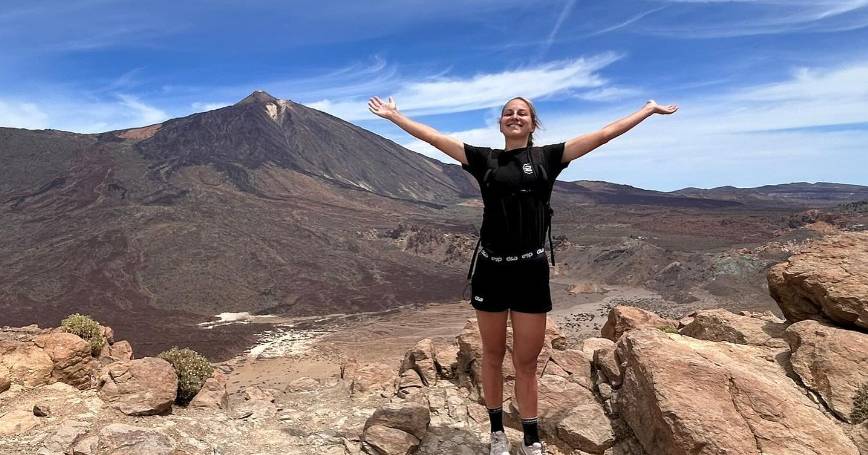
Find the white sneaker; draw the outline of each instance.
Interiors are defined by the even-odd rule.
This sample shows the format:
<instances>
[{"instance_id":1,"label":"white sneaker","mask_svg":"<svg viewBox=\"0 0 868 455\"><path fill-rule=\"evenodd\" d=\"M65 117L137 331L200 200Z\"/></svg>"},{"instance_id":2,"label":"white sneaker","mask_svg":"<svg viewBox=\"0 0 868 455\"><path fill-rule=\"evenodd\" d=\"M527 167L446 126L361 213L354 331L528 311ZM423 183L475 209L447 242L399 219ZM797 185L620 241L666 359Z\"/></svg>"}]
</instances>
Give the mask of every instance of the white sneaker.
<instances>
[{"instance_id":1,"label":"white sneaker","mask_svg":"<svg viewBox=\"0 0 868 455\"><path fill-rule=\"evenodd\" d=\"M495 432L490 432L490 455L510 455L510 446L507 437L503 431L499 431Z\"/></svg>"},{"instance_id":2,"label":"white sneaker","mask_svg":"<svg viewBox=\"0 0 868 455\"><path fill-rule=\"evenodd\" d=\"M520 446L520 455L545 455L545 449L543 445L539 442L535 442L530 446L525 446L523 442Z\"/></svg>"}]
</instances>

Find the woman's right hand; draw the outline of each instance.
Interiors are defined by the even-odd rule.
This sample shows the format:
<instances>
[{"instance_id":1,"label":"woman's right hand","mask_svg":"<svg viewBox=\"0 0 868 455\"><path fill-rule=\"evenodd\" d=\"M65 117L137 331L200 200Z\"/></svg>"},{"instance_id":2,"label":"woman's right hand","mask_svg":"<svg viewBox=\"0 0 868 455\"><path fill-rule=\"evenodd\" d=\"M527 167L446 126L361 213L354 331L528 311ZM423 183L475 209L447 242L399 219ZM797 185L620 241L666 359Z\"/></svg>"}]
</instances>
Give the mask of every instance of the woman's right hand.
<instances>
[{"instance_id":1,"label":"woman's right hand","mask_svg":"<svg viewBox=\"0 0 868 455\"><path fill-rule=\"evenodd\" d=\"M388 102L385 103L376 96L369 99L368 106L369 110L376 115L390 120L394 115L398 114L398 109L392 97L388 97Z\"/></svg>"}]
</instances>

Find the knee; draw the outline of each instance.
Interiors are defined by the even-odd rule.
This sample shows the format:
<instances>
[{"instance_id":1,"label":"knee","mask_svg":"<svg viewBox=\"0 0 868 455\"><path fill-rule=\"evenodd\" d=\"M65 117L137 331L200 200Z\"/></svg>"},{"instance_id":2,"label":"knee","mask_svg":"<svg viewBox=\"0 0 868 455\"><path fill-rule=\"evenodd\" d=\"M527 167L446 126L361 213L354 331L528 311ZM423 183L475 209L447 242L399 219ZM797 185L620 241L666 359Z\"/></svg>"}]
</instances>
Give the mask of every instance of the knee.
<instances>
[{"instance_id":1,"label":"knee","mask_svg":"<svg viewBox=\"0 0 868 455\"><path fill-rule=\"evenodd\" d=\"M515 369L517 376L526 377L532 377L536 376L537 372L537 359L535 358L522 359L514 358L513 365Z\"/></svg>"},{"instance_id":2,"label":"knee","mask_svg":"<svg viewBox=\"0 0 868 455\"><path fill-rule=\"evenodd\" d=\"M502 365L505 354L505 349L499 349L496 348L492 349L486 349L483 351L482 362L485 364L498 366Z\"/></svg>"}]
</instances>

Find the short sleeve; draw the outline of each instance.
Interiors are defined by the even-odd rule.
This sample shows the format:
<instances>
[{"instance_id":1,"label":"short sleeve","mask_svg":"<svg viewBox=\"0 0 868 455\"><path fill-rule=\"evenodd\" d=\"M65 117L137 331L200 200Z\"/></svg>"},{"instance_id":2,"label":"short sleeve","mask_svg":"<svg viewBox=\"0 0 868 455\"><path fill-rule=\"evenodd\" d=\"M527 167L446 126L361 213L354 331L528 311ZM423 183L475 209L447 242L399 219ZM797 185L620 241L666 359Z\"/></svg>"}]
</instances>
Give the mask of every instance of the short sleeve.
<instances>
[{"instance_id":1,"label":"short sleeve","mask_svg":"<svg viewBox=\"0 0 868 455\"><path fill-rule=\"evenodd\" d=\"M561 171L567 167L570 162L562 163L561 161L563 157L565 147L565 143L559 143L548 145L542 147L542 154L547 166L547 170L552 179L557 178Z\"/></svg>"},{"instance_id":2,"label":"short sleeve","mask_svg":"<svg viewBox=\"0 0 868 455\"><path fill-rule=\"evenodd\" d=\"M482 179L488 167L488 155L491 151L491 149L486 147L477 147L464 143L464 151L468 164L462 164L462 168L472 174L478 180Z\"/></svg>"}]
</instances>

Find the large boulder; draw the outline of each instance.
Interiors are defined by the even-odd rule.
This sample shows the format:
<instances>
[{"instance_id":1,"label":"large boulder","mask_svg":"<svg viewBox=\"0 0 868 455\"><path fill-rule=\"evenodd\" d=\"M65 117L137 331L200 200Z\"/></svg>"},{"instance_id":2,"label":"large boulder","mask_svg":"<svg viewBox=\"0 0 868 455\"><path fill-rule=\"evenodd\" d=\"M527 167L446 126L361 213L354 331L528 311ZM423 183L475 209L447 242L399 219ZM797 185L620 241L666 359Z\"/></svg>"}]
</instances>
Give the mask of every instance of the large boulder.
<instances>
[{"instance_id":1,"label":"large boulder","mask_svg":"<svg viewBox=\"0 0 868 455\"><path fill-rule=\"evenodd\" d=\"M544 439L561 447L600 455L614 444L614 431L601 405L591 391L577 383L556 375L544 375L538 381L538 413L540 420L540 430ZM505 423L517 429L521 428L520 412L516 401L511 399L509 408L505 409Z\"/></svg>"},{"instance_id":2,"label":"large boulder","mask_svg":"<svg viewBox=\"0 0 868 455\"><path fill-rule=\"evenodd\" d=\"M586 358L592 361L594 358L596 351L603 348L615 348L615 343L611 340L607 338L592 337L581 341L580 348Z\"/></svg>"},{"instance_id":3,"label":"large boulder","mask_svg":"<svg viewBox=\"0 0 868 455\"><path fill-rule=\"evenodd\" d=\"M42 349L30 342L8 341L0 341L0 376L4 376L12 383L16 383L31 387L54 382L52 375L54 365L50 356Z\"/></svg>"},{"instance_id":4,"label":"large boulder","mask_svg":"<svg viewBox=\"0 0 868 455\"><path fill-rule=\"evenodd\" d=\"M216 370L205 382L200 390L189 403L187 407L196 408L228 409L228 402L227 379L226 375Z\"/></svg>"},{"instance_id":5,"label":"large boulder","mask_svg":"<svg viewBox=\"0 0 868 455\"><path fill-rule=\"evenodd\" d=\"M555 365L566 374L560 374L568 379L581 385L586 388L590 389L593 385L591 373L591 360L580 350L569 349L567 350L552 350L549 363L546 367L545 374L550 374L549 370L552 365Z\"/></svg>"},{"instance_id":6,"label":"large boulder","mask_svg":"<svg viewBox=\"0 0 868 455\"><path fill-rule=\"evenodd\" d=\"M767 276L770 294L777 302L788 321L796 322L807 319L830 320L839 326L868 329L868 232L853 232L829 236L813 242L806 250L792 256L785 262L772 266Z\"/></svg>"},{"instance_id":7,"label":"large boulder","mask_svg":"<svg viewBox=\"0 0 868 455\"><path fill-rule=\"evenodd\" d=\"M627 333L618 344L618 357L625 362L624 381L617 402L620 413L648 453L673 455L702 454L781 454L788 453L857 455L857 448L836 422L829 418L797 387L777 360L786 356L787 350L702 341L650 328Z\"/></svg>"},{"instance_id":8,"label":"large boulder","mask_svg":"<svg viewBox=\"0 0 868 455\"><path fill-rule=\"evenodd\" d=\"M90 344L75 334L63 332L56 332L37 336L34 342L47 353L53 362L52 375L57 381L65 383L81 389L86 389L91 387L96 369L96 362L92 361Z\"/></svg>"},{"instance_id":9,"label":"large boulder","mask_svg":"<svg viewBox=\"0 0 868 455\"><path fill-rule=\"evenodd\" d=\"M373 425L365 429L362 439L380 455L408 455L413 453L419 448L420 440L413 435L397 428L393 428L380 425Z\"/></svg>"},{"instance_id":10,"label":"large boulder","mask_svg":"<svg viewBox=\"0 0 868 455\"><path fill-rule=\"evenodd\" d=\"M104 365L117 361L133 360L133 355L132 348L129 342L124 340L110 344L106 343L103 347L100 353L99 358L100 363Z\"/></svg>"},{"instance_id":11,"label":"large boulder","mask_svg":"<svg viewBox=\"0 0 868 455\"><path fill-rule=\"evenodd\" d=\"M375 410L373 414L366 421L364 427L366 429L375 425L398 429L414 436L419 440L423 439L427 431L431 419L429 406L421 403L409 400L401 400L395 402L387 403Z\"/></svg>"},{"instance_id":12,"label":"large boulder","mask_svg":"<svg viewBox=\"0 0 868 455\"><path fill-rule=\"evenodd\" d=\"M812 320L807 320L793 324L787 328L786 335L792 351L791 362L794 370L800 377L806 386L816 392L836 415L843 420L849 421L857 391L863 384L868 383L868 334L829 326Z\"/></svg>"},{"instance_id":13,"label":"large boulder","mask_svg":"<svg viewBox=\"0 0 868 455\"><path fill-rule=\"evenodd\" d=\"M98 389L99 395L106 403L128 415L146 415L159 414L170 410L177 395L178 379L174 369L170 363L160 358L147 357L140 359L113 363L103 368L100 375Z\"/></svg>"},{"instance_id":14,"label":"large boulder","mask_svg":"<svg viewBox=\"0 0 868 455\"><path fill-rule=\"evenodd\" d=\"M685 336L711 341L724 341L739 344L778 347L784 347L788 344L783 338L783 333L787 325L781 321L777 322L746 316L738 315L724 309L700 310L691 315L692 320L678 332Z\"/></svg>"},{"instance_id":15,"label":"large boulder","mask_svg":"<svg viewBox=\"0 0 868 455\"><path fill-rule=\"evenodd\" d=\"M624 305L618 305L610 310L607 320L601 330L601 335L606 338L616 343L623 334L631 330L651 327L661 329L668 329L675 330L678 326L678 322L663 318L652 312L638 308Z\"/></svg>"}]
</instances>

